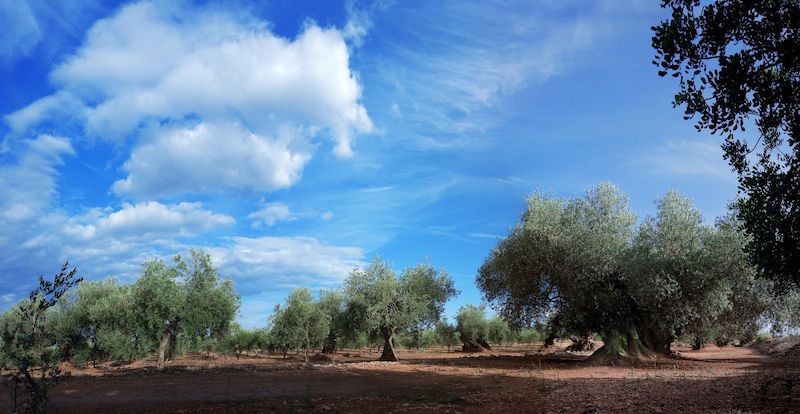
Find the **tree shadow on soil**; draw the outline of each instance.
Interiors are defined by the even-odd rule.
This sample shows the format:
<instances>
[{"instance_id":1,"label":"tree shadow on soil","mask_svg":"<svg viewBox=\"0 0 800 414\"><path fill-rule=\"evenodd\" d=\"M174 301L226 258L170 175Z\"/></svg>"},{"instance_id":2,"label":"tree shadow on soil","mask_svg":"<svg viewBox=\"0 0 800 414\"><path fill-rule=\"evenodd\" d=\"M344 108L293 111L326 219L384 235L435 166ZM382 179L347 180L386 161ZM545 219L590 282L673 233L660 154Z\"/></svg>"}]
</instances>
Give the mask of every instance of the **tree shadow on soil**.
<instances>
[{"instance_id":1,"label":"tree shadow on soil","mask_svg":"<svg viewBox=\"0 0 800 414\"><path fill-rule=\"evenodd\" d=\"M296 363L243 366L194 370L173 367L160 372L146 368L115 371L101 377L69 377L51 393L51 411L58 413L96 412L365 412L398 411L533 412L800 412L800 370L797 363L770 359L733 359L738 365L732 370L726 361L689 359L667 360L660 370L647 365L636 367L604 367L596 370L582 362L585 356L568 354L549 356L480 356L460 358L434 358L405 360L397 364L359 366L350 364L335 364L331 367ZM0 396L0 413L7 407L5 396ZM575 368L588 368L579 373ZM675 369L668 369L671 360Z\"/></svg>"}]
</instances>

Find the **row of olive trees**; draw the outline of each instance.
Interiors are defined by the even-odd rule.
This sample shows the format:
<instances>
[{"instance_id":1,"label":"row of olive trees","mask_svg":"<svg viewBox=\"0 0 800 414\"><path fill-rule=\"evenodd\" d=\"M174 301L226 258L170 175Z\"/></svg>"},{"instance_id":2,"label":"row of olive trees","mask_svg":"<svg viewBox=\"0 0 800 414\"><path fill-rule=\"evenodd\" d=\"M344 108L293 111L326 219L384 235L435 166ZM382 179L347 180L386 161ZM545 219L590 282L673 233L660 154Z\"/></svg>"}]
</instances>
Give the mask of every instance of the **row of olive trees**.
<instances>
[{"instance_id":1,"label":"row of olive trees","mask_svg":"<svg viewBox=\"0 0 800 414\"><path fill-rule=\"evenodd\" d=\"M158 260L145 263L143 273L132 285L120 285L112 278L101 281L84 281L76 276L77 269L68 270L66 263L52 281L40 277L39 288L0 317L0 370L11 370L12 411L44 412L46 408L47 388L59 377L61 361L69 360L77 365L114 360L128 361L157 353L158 369L162 369L168 356L191 345L196 346L225 338L238 309L239 299L230 280L221 280L207 253L193 250L188 261L176 255L172 266Z\"/></svg>"},{"instance_id":2,"label":"row of olive trees","mask_svg":"<svg viewBox=\"0 0 800 414\"><path fill-rule=\"evenodd\" d=\"M353 348L380 347L384 350L381 359L388 360L397 359L394 351L395 341L408 349L421 349L436 345L446 346L449 352L454 345L462 344L462 350L473 352L491 348L490 344L505 345L516 343L531 344L542 339L541 334L533 328L514 329L498 315L487 319L485 308L471 305L463 306L459 311L454 324L441 317L444 300L453 294L452 284L444 273L435 271L428 264L406 270L398 279L384 261L376 260L363 270L355 270L347 281L345 290L322 291L316 301L308 289L302 288L294 290L283 305L278 305L270 318L270 327L264 334L266 350L285 354L292 350L302 352L305 360L314 349L327 354L335 353L339 347Z\"/></svg>"},{"instance_id":3,"label":"row of olive trees","mask_svg":"<svg viewBox=\"0 0 800 414\"><path fill-rule=\"evenodd\" d=\"M381 340L383 351L380 360L397 360L394 348L394 339L397 334L413 335L433 326L440 320L446 301L457 293L450 278L445 271L436 269L429 264L421 264L398 274L385 262L377 258L363 269L356 269L351 272L342 290L322 292L316 301L308 289L297 289L288 297L284 306L277 306L270 319L269 335L272 349L286 352L291 349L301 349L306 359L312 349L321 349L323 353L334 353L343 344L362 346Z\"/></svg>"},{"instance_id":4,"label":"row of olive trees","mask_svg":"<svg viewBox=\"0 0 800 414\"><path fill-rule=\"evenodd\" d=\"M487 319L484 313L473 311L485 309L472 305L466 305L460 308L456 318L457 324L451 324L445 320L438 322L434 328L429 328L422 331L411 331L398 336L398 342L408 349L426 349L433 346L444 346L450 352L453 346L460 344L464 352L480 352L493 346L531 346L543 339L542 334L534 328L515 329L503 319L496 315Z\"/></svg>"},{"instance_id":5,"label":"row of olive trees","mask_svg":"<svg viewBox=\"0 0 800 414\"><path fill-rule=\"evenodd\" d=\"M188 261L177 255L171 265L159 260L146 262L141 276L130 285L119 284L114 278L98 281L84 281L68 292L63 292L41 317L42 323L39 348L55 350L59 358L70 360L78 365L108 361L128 361L154 354L158 356L157 368L163 368L166 359L177 351L221 339L227 334L239 307L239 298L230 280L220 278L207 253L193 250ZM27 323L24 311L35 298L22 302L0 317L4 333L10 332L15 323ZM3 339L3 344L8 347L14 341Z\"/></svg>"},{"instance_id":6,"label":"row of olive trees","mask_svg":"<svg viewBox=\"0 0 800 414\"><path fill-rule=\"evenodd\" d=\"M193 251L188 261L176 255L172 264L159 260L146 262L141 276L131 284L121 284L112 278L99 281L75 282L49 301L47 307L32 313L26 310L38 303L35 297L22 302L0 317L4 333L0 358L3 368L11 367L12 346L19 346L20 326L27 326L35 315L38 328L36 346L28 345L55 362L69 360L79 366L110 361L130 361L155 354L159 370L174 355L190 350L204 352L220 352L239 355L245 352L302 350L306 359L310 350L320 348L326 353L334 353L339 345L382 347L382 359L395 360L394 337L398 334L419 338L419 334L439 322L446 301L457 293L448 274L424 263L398 274L379 258L365 268L352 270L342 290L322 292L316 301L308 289L294 290L283 306L278 306L271 317L269 329L245 330L233 322L239 307L239 297L231 281L220 277L208 254L202 251ZM457 340L454 327L440 324L437 331L443 343L452 346Z\"/></svg>"}]
</instances>

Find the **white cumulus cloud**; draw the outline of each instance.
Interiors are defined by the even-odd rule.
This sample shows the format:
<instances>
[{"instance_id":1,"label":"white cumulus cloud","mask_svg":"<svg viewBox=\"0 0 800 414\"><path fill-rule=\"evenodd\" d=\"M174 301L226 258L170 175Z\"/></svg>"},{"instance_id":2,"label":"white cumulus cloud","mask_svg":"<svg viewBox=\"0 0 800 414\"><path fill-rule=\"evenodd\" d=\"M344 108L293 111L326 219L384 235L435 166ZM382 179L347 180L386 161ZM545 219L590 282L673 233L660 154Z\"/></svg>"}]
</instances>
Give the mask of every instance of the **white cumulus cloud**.
<instances>
[{"instance_id":1,"label":"white cumulus cloud","mask_svg":"<svg viewBox=\"0 0 800 414\"><path fill-rule=\"evenodd\" d=\"M278 222L296 219L297 215L291 211L288 205L284 203L267 203L259 210L248 215L248 218L252 220L252 227L256 228L260 228L264 226L273 226Z\"/></svg>"},{"instance_id":2,"label":"white cumulus cloud","mask_svg":"<svg viewBox=\"0 0 800 414\"><path fill-rule=\"evenodd\" d=\"M202 123L191 127L157 128L134 149L130 157L121 168L128 173L126 178L116 181L113 186L114 192L121 195L132 195L138 198L156 197L180 193L211 193L227 188L257 191L266 191L289 187L300 179L303 167L312 156L308 151L292 149L293 132L289 131L275 137L266 137L255 134L238 124Z\"/></svg>"},{"instance_id":3,"label":"white cumulus cloud","mask_svg":"<svg viewBox=\"0 0 800 414\"><path fill-rule=\"evenodd\" d=\"M177 3L144 1L123 7L113 16L94 23L81 47L50 73L57 92L5 117L7 122L18 135L35 128L38 122L57 117L80 120L88 137L118 142L135 139L132 155L122 168L129 175L114 184L114 191L139 199L188 193L212 192L226 188L264 190L289 187L297 180L319 137L329 137L337 156L350 157L355 136L372 131L372 123L361 101L361 85L349 65L349 52L343 34L335 28L323 29L310 22L293 40L272 34L268 24L247 14L215 8L192 9ZM196 164L192 172L202 177L181 177L187 167L186 155ZM154 179L153 175L163 175L165 179Z\"/></svg>"},{"instance_id":4,"label":"white cumulus cloud","mask_svg":"<svg viewBox=\"0 0 800 414\"><path fill-rule=\"evenodd\" d=\"M64 232L81 240L86 240L97 237L110 237L116 239L132 237L137 238L159 236L184 236L204 233L215 228L233 225L236 221L230 216L211 212L202 208L202 204L185 202L169 205L153 201L134 204L125 203L120 210L114 211L107 214L103 214L95 210L82 218L73 218L64 228Z\"/></svg>"}]
</instances>

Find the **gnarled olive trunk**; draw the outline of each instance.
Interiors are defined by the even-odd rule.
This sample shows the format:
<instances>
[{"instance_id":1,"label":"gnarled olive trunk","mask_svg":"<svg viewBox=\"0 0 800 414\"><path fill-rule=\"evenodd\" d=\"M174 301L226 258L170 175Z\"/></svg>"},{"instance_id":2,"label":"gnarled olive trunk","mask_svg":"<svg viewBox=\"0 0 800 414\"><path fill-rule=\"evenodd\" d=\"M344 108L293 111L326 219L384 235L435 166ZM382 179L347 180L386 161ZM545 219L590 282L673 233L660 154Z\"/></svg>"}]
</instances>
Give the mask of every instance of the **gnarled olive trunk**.
<instances>
[{"instance_id":1,"label":"gnarled olive trunk","mask_svg":"<svg viewBox=\"0 0 800 414\"><path fill-rule=\"evenodd\" d=\"M656 332L655 330L644 328L646 329L640 329L640 336L644 345L655 353L668 356L675 355L671 348L671 344L675 338L671 335Z\"/></svg>"},{"instance_id":2,"label":"gnarled olive trunk","mask_svg":"<svg viewBox=\"0 0 800 414\"><path fill-rule=\"evenodd\" d=\"M590 361L605 362L629 361L646 357L652 356L653 352L644 345L635 329L630 329L624 333L614 332L603 335L603 339L604 345L592 354L589 359Z\"/></svg>"},{"instance_id":3,"label":"gnarled olive trunk","mask_svg":"<svg viewBox=\"0 0 800 414\"><path fill-rule=\"evenodd\" d=\"M324 345L321 351L323 354L327 354L331 355L336 353L337 347L337 338L335 333L331 331L327 337L325 341Z\"/></svg>"},{"instance_id":4,"label":"gnarled olive trunk","mask_svg":"<svg viewBox=\"0 0 800 414\"><path fill-rule=\"evenodd\" d=\"M603 339L604 345L591 355L590 361L606 361L610 362L621 361L625 361L629 362L638 359L652 357L658 354L671 356L672 352L670 347L672 340L669 336L656 334L653 330L647 329L638 330L632 327L623 333L617 332L611 332L603 335Z\"/></svg>"},{"instance_id":5,"label":"gnarled olive trunk","mask_svg":"<svg viewBox=\"0 0 800 414\"><path fill-rule=\"evenodd\" d=\"M160 370L164 368L165 358L166 360L166 354L170 344L171 336L171 331L166 331L162 336L159 346L158 355L157 369Z\"/></svg>"},{"instance_id":6,"label":"gnarled olive trunk","mask_svg":"<svg viewBox=\"0 0 800 414\"><path fill-rule=\"evenodd\" d=\"M379 360L382 361L398 361L393 345L393 337L395 333L395 328L391 327L381 327L380 332L384 339L383 351Z\"/></svg>"},{"instance_id":7,"label":"gnarled olive trunk","mask_svg":"<svg viewBox=\"0 0 800 414\"><path fill-rule=\"evenodd\" d=\"M544 341L544 342L543 346L546 348L554 345L555 343L556 336L557 336L555 331L551 331L547 338Z\"/></svg>"},{"instance_id":8,"label":"gnarled olive trunk","mask_svg":"<svg viewBox=\"0 0 800 414\"><path fill-rule=\"evenodd\" d=\"M481 352L484 350L492 350L491 346L483 339L476 340L478 341L467 340L463 342L462 349L463 352Z\"/></svg>"},{"instance_id":9,"label":"gnarled olive trunk","mask_svg":"<svg viewBox=\"0 0 800 414\"><path fill-rule=\"evenodd\" d=\"M580 336L575 336L571 337L572 344L567 347L565 351L572 352L580 352L591 351L595 350L595 344L591 335L584 335Z\"/></svg>"}]
</instances>

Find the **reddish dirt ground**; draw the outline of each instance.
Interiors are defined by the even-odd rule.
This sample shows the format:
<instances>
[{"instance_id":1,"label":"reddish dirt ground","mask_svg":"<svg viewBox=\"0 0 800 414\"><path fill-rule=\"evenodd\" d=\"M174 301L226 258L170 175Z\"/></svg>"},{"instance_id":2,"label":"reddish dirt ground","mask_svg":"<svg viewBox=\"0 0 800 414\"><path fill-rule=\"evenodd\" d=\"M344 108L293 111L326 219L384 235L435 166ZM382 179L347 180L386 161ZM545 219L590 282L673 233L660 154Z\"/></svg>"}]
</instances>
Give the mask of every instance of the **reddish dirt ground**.
<instances>
[{"instance_id":1,"label":"reddish dirt ground","mask_svg":"<svg viewBox=\"0 0 800 414\"><path fill-rule=\"evenodd\" d=\"M587 355L559 353L543 355L517 348L504 349L478 354L439 351L412 353L401 351L399 363L371 362L377 355L340 354L336 363L307 364L278 356L244 357L240 360L189 355L171 362L168 369L158 373L149 359L125 366L76 370L50 393L50 411L58 413L157 412L384 412L453 412L499 413L514 412L570 413L717 413L800 412L800 363L768 357L751 348L709 346L700 351L677 348L682 358L662 358L631 366L592 366L583 361ZM10 406L4 394L0 399L0 412Z\"/></svg>"}]
</instances>

